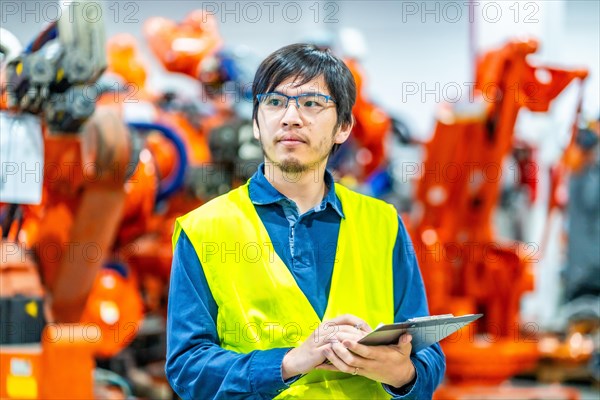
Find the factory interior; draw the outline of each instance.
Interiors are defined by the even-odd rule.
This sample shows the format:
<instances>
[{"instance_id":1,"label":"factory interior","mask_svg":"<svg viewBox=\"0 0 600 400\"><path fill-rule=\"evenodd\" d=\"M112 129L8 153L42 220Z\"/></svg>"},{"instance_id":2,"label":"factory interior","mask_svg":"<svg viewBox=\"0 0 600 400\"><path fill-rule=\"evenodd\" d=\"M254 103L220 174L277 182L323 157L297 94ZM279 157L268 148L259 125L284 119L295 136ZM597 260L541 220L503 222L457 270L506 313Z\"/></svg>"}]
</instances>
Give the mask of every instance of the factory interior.
<instances>
[{"instance_id":1,"label":"factory interior","mask_svg":"<svg viewBox=\"0 0 600 400\"><path fill-rule=\"evenodd\" d=\"M253 79L260 62L277 49L293 43L311 43L334 54L345 62L356 82L357 94L352 113L355 122L348 140L329 158L327 166L338 184L394 205L411 238L411 250L419 263L430 315L483 315L440 341L447 369L432 399L600 400L600 2L596 0L485 1L323 0L293 1L2 1L0 13L0 254L0 399L186 399L170 384L165 372L167 348L167 317L175 219L248 182L265 158L253 131Z\"/></svg>"}]
</instances>

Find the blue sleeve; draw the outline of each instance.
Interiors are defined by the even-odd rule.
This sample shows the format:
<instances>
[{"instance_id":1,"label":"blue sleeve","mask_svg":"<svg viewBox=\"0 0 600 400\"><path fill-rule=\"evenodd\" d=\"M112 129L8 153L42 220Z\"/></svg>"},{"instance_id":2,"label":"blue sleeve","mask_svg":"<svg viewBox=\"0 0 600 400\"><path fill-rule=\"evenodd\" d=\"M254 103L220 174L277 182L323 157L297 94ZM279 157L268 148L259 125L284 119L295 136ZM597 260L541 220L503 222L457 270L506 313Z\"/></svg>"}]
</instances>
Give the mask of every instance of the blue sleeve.
<instances>
[{"instance_id":1,"label":"blue sleeve","mask_svg":"<svg viewBox=\"0 0 600 400\"><path fill-rule=\"evenodd\" d=\"M177 394L183 399L217 399L250 398L255 399L272 398L289 386L282 380L281 367L283 356L291 349L279 348L242 354L226 350L220 347L216 326L217 306L211 293L197 254L188 238L182 230L175 247L171 273L167 317L167 353L165 370L168 381Z\"/></svg>"},{"instance_id":2,"label":"blue sleeve","mask_svg":"<svg viewBox=\"0 0 600 400\"><path fill-rule=\"evenodd\" d=\"M394 250L393 263L395 310L394 322L401 322L411 318L429 315L425 289L412 242L401 219L399 217L399 228ZM435 390L442 380L445 372L445 357L439 344L435 344L411 356L411 360L416 368L416 378L411 385L398 389L383 385L386 390L397 399L431 399Z\"/></svg>"}]
</instances>

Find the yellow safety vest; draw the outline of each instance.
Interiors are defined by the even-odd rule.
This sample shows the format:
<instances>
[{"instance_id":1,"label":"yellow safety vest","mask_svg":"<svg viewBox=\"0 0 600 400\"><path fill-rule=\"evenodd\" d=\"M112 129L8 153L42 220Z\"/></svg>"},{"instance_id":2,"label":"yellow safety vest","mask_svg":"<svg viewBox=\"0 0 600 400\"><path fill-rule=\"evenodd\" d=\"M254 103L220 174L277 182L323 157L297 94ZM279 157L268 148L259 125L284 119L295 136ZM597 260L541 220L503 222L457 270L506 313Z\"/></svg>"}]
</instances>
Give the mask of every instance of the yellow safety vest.
<instances>
[{"instance_id":1,"label":"yellow safety vest","mask_svg":"<svg viewBox=\"0 0 600 400\"><path fill-rule=\"evenodd\" d=\"M186 233L198 255L210 289L218 307L217 328L222 348L241 353L276 348L295 347L302 343L322 322L286 266L274 250L270 237L249 197L247 184L207 203L177 220L173 237L174 246L182 229ZM394 312L392 257L398 229L398 217L394 207L382 201L358 194L336 183L335 190L341 202L345 216L341 221L328 302L323 321L347 313L355 315L365 320L373 327L380 323L393 323ZM276 398L309 398L362 399L391 398L380 383L361 376L355 376L341 372L313 371L296 381Z\"/></svg>"}]
</instances>

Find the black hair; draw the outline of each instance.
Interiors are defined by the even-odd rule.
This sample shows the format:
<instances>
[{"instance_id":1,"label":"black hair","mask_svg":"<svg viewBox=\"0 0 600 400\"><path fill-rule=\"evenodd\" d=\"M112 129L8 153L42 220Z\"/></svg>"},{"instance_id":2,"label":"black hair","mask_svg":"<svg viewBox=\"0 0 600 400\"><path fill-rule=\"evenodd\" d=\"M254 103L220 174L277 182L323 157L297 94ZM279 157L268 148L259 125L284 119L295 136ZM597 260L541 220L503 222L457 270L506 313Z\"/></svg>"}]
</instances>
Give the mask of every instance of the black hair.
<instances>
[{"instance_id":1,"label":"black hair","mask_svg":"<svg viewBox=\"0 0 600 400\"><path fill-rule=\"evenodd\" d=\"M257 123L258 102L257 95L273 91L276 87L290 77L299 78L298 85L302 85L320 76L323 77L331 96L335 102L337 114L337 121L336 128L349 126L353 122L352 111L356 98L356 85L352 74L344 62L333 54L329 49L323 49L314 45L298 43L283 47L269 55L260 65L255 75L252 88L253 102L253 121ZM335 145L332 153L340 146Z\"/></svg>"}]
</instances>

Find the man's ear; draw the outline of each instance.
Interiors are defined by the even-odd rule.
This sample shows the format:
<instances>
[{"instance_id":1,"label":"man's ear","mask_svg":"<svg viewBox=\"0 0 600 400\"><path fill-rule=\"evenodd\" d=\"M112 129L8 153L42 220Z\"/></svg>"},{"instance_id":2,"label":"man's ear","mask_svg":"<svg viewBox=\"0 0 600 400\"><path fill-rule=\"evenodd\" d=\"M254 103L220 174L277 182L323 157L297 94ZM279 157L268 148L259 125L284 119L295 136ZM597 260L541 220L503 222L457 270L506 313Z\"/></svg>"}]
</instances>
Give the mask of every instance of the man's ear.
<instances>
[{"instance_id":1,"label":"man's ear","mask_svg":"<svg viewBox=\"0 0 600 400\"><path fill-rule=\"evenodd\" d=\"M337 132L334 137L334 143L339 144L341 144L345 142L348 138L351 132L355 122L354 116L352 114L352 118L351 122L345 125L343 123L337 130Z\"/></svg>"},{"instance_id":2,"label":"man's ear","mask_svg":"<svg viewBox=\"0 0 600 400\"><path fill-rule=\"evenodd\" d=\"M253 121L253 132L254 138L260 141L260 133L257 121L255 118Z\"/></svg>"}]
</instances>

